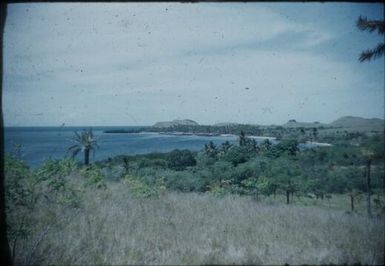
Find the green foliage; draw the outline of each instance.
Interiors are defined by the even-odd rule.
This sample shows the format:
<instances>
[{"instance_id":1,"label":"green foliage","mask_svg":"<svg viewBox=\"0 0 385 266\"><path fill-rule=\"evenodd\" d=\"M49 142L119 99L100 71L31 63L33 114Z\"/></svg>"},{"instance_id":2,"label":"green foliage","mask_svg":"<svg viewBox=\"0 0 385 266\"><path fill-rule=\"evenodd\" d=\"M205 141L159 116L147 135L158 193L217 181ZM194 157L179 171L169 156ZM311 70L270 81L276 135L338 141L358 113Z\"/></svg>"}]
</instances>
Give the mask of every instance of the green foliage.
<instances>
[{"instance_id":1,"label":"green foliage","mask_svg":"<svg viewBox=\"0 0 385 266\"><path fill-rule=\"evenodd\" d=\"M41 204L45 204L47 208L54 208L59 205L71 208L78 208L81 202L81 193L77 188L69 184L68 180L65 179L67 174L72 173L77 166L71 160L55 161L50 160L45 163L42 168L35 171L30 170L23 162L15 158L9 156L5 156L5 190L7 214L8 235L12 249L13 260L17 256L15 252L19 251L18 244L21 240L28 240L34 233L32 229L39 221L37 215L32 215ZM49 225L54 227L55 214L45 216L44 218Z\"/></svg>"},{"instance_id":2,"label":"green foliage","mask_svg":"<svg viewBox=\"0 0 385 266\"><path fill-rule=\"evenodd\" d=\"M89 157L90 151L94 151L99 148L99 147L97 143L97 139L94 137L92 129L88 129L86 130L84 129L79 135L79 133L75 131L74 133L75 135L72 139L75 144L71 146L68 148L68 152L71 152L73 157L75 157L79 152L83 152L84 154L84 164L87 165L89 164Z\"/></svg>"},{"instance_id":3,"label":"green foliage","mask_svg":"<svg viewBox=\"0 0 385 266\"><path fill-rule=\"evenodd\" d=\"M257 170L252 163L246 163L244 164L238 165L238 166L234 168L234 169L231 173L231 179L234 180L235 183L239 183L244 180L250 178L257 178L259 173L258 174Z\"/></svg>"},{"instance_id":4,"label":"green foliage","mask_svg":"<svg viewBox=\"0 0 385 266\"><path fill-rule=\"evenodd\" d=\"M216 158L208 155L204 152L199 152L197 155L196 159L197 163L197 166L202 168L202 167L204 168L214 164L216 162Z\"/></svg>"},{"instance_id":5,"label":"green foliage","mask_svg":"<svg viewBox=\"0 0 385 266\"><path fill-rule=\"evenodd\" d=\"M277 158L284 155L292 156L296 156L299 151L298 145L298 141L296 140L286 140L288 139L280 141L278 144L277 144L271 148L268 154L270 157Z\"/></svg>"},{"instance_id":6,"label":"green foliage","mask_svg":"<svg viewBox=\"0 0 385 266\"><path fill-rule=\"evenodd\" d=\"M5 181L7 206L9 208L16 208L19 206L24 207L28 209L33 209L38 197L35 192L37 182L38 182L37 178L23 162L14 158L10 156L6 155L4 158Z\"/></svg>"},{"instance_id":7,"label":"green foliage","mask_svg":"<svg viewBox=\"0 0 385 266\"><path fill-rule=\"evenodd\" d=\"M210 185L209 186L209 190L210 194L214 195L215 196L221 197L227 195L229 191L219 183L214 183Z\"/></svg>"},{"instance_id":8,"label":"green foliage","mask_svg":"<svg viewBox=\"0 0 385 266\"><path fill-rule=\"evenodd\" d=\"M235 167L230 162L222 161L218 161L214 163L211 168L207 169L211 172L210 180L214 181L223 180L229 180L233 178L233 174Z\"/></svg>"},{"instance_id":9,"label":"green foliage","mask_svg":"<svg viewBox=\"0 0 385 266\"><path fill-rule=\"evenodd\" d=\"M57 160L49 159L45 161L38 171L37 174L40 180L46 180L52 177L57 176L65 176L69 175L78 169L78 166L76 162L73 158L66 158L62 160Z\"/></svg>"},{"instance_id":10,"label":"green foliage","mask_svg":"<svg viewBox=\"0 0 385 266\"><path fill-rule=\"evenodd\" d=\"M163 169L167 167L168 163L166 160L162 159L151 159L143 158L138 161L138 167L141 168L149 167L156 168L163 168ZM182 164L187 163L188 165L188 162L180 162L180 161L177 163Z\"/></svg>"},{"instance_id":11,"label":"green foliage","mask_svg":"<svg viewBox=\"0 0 385 266\"><path fill-rule=\"evenodd\" d=\"M273 181L271 178L268 178L263 176L258 178L256 185L257 190L266 195L271 195L275 190L277 186Z\"/></svg>"},{"instance_id":12,"label":"green foliage","mask_svg":"<svg viewBox=\"0 0 385 266\"><path fill-rule=\"evenodd\" d=\"M106 188L106 183L105 183L103 174L102 174L100 169L99 169L94 166L95 167L83 167L79 172L80 175L86 178L87 182L86 183L87 186L94 186L97 188Z\"/></svg>"},{"instance_id":13,"label":"green foliage","mask_svg":"<svg viewBox=\"0 0 385 266\"><path fill-rule=\"evenodd\" d=\"M169 168L177 170L183 170L187 167L196 165L196 161L194 155L191 151L186 149L184 150L180 150L176 149L169 153L167 157L167 164Z\"/></svg>"},{"instance_id":14,"label":"green foliage","mask_svg":"<svg viewBox=\"0 0 385 266\"><path fill-rule=\"evenodd\" d=\"M209 143L204 145L204 153L207 157L211 158L216 159L218 151L217 152L217 148L211 140Z\"/></svg>"},{"instance_id":15,"label":"green foliage","mask_svg":"<svg viewBox=\"0 0 385 266\"><path fill-rule=\"evenodd\" d=\"M219 159L224 156L233 145L228 142L230 141L225 141L225 142L221 144L221 145L218 149L218 154L217 152Z\"/></svg>"},{"instance_id":16,"label":"green foliage","mask_svg":"<svg viewBox=\"0 0 385 266\"><path fill-rule=\"evenodd\" d=\"M259 149L261 153L266 153L270 152L271 149L273 145L271 141L269 139L265 139L259 146Z\"/></svg>"},{"instance_id":17,"label":"green foliage","mask_svg":"<svg viewBox=\"0 0 385 266\"><path fill-rule=\"evenodd\" d=\"M258 151L257 146L255 139L253 139L246 137L246 135L242 130L239 136L239 147L240 147L246 152L251 155L252 154L257 152Z\"/></svg>"},{"instance_id":18,"label":"green foliage","mask_svg":"<svg viewBox=\"0 0 385 266\"><path fill-rule=\"evenodd\" d=\"M207 185L211 182L198 172L199 173L193 173L186 171L179 171L177 172L168 172L165 178L166 185L168 189L173 190L184 192L202 192L207 190Z\"/></svg>"},{"instance_id":19,"label":"green foliage","mask_svg":"<svg viewBox=\"0 0 385 266\"><path fill-rule=\"evenodd\" d=\"M164 178L158 178L155 183L154 186L150 186L146 184L137 178L129 175L126 175L123 179L123 183L129 187L131 195L136 198L158 197L164 194L166 190L165 181L164 183Z\"/></svg>"},{"instance_id":20,"label":"green foliage","mask_svg":"<svg viewBox=\"0 0 385 266\"><path fill-rule=\"evenodd\" d=\"M250 158L250 154L242 147L236 146L232 146L222 158L222 160L229 162L230 162L235 166L239 165L238 164L246 162Z\"/></svg>"},{"instance_id":21,"label":"green foliage","mask_svg":"<svg viewBox=\"0 0 385 266\"><path fill-rule=\"evenodd\" d=\"M245 190L246 191L251 194L255 194L257 193L259 189L257 184L258 180L258 178L252 177L245 179L241 181L242 188L243 186Z\"/></svg>"}]
</instances>

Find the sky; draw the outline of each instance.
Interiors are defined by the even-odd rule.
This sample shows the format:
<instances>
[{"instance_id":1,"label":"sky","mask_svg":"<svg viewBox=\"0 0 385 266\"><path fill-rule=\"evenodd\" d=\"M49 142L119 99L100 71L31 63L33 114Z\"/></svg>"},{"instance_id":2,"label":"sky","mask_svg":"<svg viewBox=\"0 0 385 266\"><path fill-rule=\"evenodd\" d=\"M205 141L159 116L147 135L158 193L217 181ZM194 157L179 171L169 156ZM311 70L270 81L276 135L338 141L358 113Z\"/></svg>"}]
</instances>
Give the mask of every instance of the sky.
<instances>
[{"instance_id":1,"label":"sky","mask_svg":"<svg viewBox=\"0 0 385 266\"><path fill-rule=\"evenodd\" d=\"M9 4L4 32L3 113L5 126L80 126L151 125L159 121L169 121L175 119L191 119L201 124L232 122L269 125L282 124L290 120L330 123L342 116L384 117L384 57L374 61L359 63L358 58L361 51L375 47L385 36L358 30L355 24L360 15L373 19L384 19L384 5L375 3L178 3L32 3Z\"/></svg>"}]
</instances>

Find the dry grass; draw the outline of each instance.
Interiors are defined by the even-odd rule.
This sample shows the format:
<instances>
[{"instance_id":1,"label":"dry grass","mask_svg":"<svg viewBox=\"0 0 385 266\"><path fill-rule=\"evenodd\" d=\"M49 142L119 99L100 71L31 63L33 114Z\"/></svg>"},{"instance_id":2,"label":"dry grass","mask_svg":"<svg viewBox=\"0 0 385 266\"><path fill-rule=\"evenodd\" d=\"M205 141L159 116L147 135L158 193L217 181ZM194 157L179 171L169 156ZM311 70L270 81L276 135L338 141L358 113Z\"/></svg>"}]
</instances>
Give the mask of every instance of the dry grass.
<instances>
[{"instance_id":1,"label":"dry grass","mask_svg":"<svg viewBox=\"0 0 385 266\"><path fill-rule=\"evenodd\" d=\"M18 243L15 263L20 264L91 265L100 264L116 265L139 264L245 264L342 264L383 264L384 236L384 225L382 219L370 219L357 214L348 214L343 211L314 207L255 202L249 197L230 196L219 198L208 195L168 193L158 199L154 198L144 199L130 197L126 187L118 183L109 183L107 190L86 190L81 206L76 209L59 205L41 206L32 214L39 221L34 225L32 237Z\"/></svg>"}]
</instances>

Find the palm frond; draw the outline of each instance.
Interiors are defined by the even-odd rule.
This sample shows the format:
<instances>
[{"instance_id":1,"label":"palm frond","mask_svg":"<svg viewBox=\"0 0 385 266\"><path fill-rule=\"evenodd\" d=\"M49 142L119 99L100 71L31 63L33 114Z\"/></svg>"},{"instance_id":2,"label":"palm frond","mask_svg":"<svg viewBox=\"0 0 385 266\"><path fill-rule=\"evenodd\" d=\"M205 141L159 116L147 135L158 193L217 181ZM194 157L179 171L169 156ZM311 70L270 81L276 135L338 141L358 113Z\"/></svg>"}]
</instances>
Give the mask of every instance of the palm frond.
<instances>
[{"instance_id":1,"label":"palm frond","mask_svg":"<svg viewBox=\"0 0 385 266\"><path fill-rule=\"evenodd\" d=\"M68 147L67 155L70 151L72 153L72 157L74 157L82 150L80 146L76 145L71 146L69 149Z\"/></svg>"},{"instance_id":2,"label":"palm frond","mask_svg":"<svg viewBox=\"0 0 385 266\"><path fill-rule=\"evenodd\" d=\"M356 24L359 29L363 31L367 31L372 32L377 30L379 34L384 34L385 32L385 21L377 20L369 20L365 17L361 17L361 15L358 19Z\"/></svg>"},{"instance_id":3,"label":"palm frond","mask_svg":"<svg viewBox=\"0 0 385 266\"><path fill-rule=\"evenodd\" d=\"M78 132L74 131L76 137L73 138L80 139L81 139L81 137Z\"/></svg>"},{"instance_id":4,"label":"palm frond","mask_svg":"<svg viewBox=\"0 0 385 266\"><path fill-rule=\"evenodd\" d=\"M72 151L72 156L74 157L80 152L84 152L87 150L93 150L94 153L96 151L95 150L99 148L99 145L97 144L97 140L94 136L91 128L87 129L83 129L81 133L74 131L75 135L75 136L72 137L72 140L75 144L69 147L67 153Z\"/></svg>"},{"instance_id":5,"label":"palm frond","mask_svg":"<svg viewBox=\"0 0 385 266\"><path fill-rule=\"evenodd\" d=\"M385 43L379 43L376 48L372 49L369 49L361 53L359 60L360 62L369 61L372 59L375 59L385 54Z\"/></svg>"},{"instance_id":6,"label":"palm frond","mask_svg":"<svg viewBox=\"0 0 385 266\"><path fill-rule=\"evenodd\" d=\"M76 144L71 146L66 150L70 151L76 149L74 148L79 148L79 146L80 145Z\"/></svg>"},{"instance_id":7,"label":"palm frond","mask_svg":"<svg viewBox=\"0 0 385 266\"><path fill-rule=\"evenodd\" d=\"M93 132L91 128L89 130L88 128L88 133L91 138L93 138Z\"/></svg>"}]
</instances>

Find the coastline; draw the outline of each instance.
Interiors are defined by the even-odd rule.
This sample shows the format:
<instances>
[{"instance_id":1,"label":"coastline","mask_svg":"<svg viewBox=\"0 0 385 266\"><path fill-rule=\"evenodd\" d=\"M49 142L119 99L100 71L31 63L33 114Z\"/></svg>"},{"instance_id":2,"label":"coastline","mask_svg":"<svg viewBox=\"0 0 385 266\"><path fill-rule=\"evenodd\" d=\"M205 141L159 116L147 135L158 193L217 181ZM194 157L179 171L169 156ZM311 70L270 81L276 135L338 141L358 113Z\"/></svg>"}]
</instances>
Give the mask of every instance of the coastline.
<instances>
[{"instance_id":1,"label":"coastline","mask_svg":"<svg viewBox=\"0 0 385 266\"><path fill-rule=\"evenodd\" d=\"M110 131L106 131L103 133L110 134L136 134L140 133L149 134L170 135L175 136L194 136L215 137L238 137L238 135L234 134L230 134L210 133L203 133L197 132L199 133L189 132L178 132L180 131L172 132L161 132L163 131L158 132L146 131L137 132L133 132L118 130L120 131L113 131L115 132ZM262 136L247 135L246 137L248 138L255 139L261 139L261 140L265 139L272 140L276 140L276 137Z\"/></svg>"}]
</instances>

